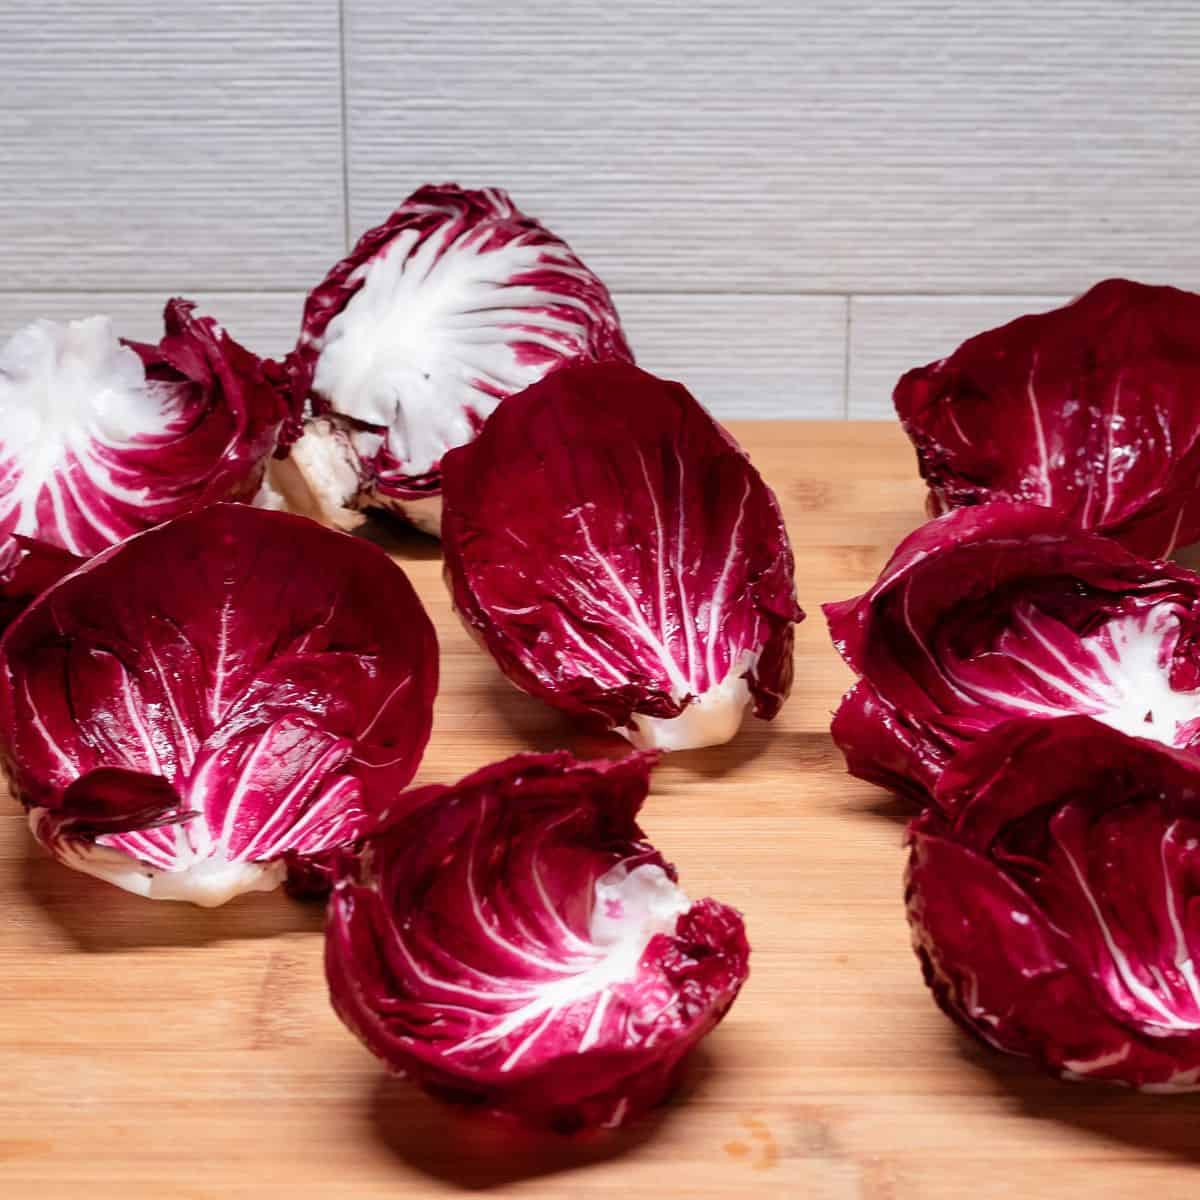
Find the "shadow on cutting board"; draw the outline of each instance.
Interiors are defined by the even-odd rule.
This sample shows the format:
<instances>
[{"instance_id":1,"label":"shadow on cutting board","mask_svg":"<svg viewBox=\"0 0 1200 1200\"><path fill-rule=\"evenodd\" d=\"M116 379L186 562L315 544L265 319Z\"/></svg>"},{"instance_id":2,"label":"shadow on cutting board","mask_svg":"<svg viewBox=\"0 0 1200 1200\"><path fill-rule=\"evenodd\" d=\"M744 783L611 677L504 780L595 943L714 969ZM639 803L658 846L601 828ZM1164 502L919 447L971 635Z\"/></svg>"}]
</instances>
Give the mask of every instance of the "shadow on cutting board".
<instances>
[{"instance_id":1,"label":"shadow on cutting board","mask_svg":"<svg viewBox=\"0 0 1200 1200\"><path fill-rule=\"evenodd\" d=\"M47 917L82 951L92 953L118 952L145 947L168 946L193 946L225 940L267 937L294 932L318 932L323 928L324 905L291 900L280 891L245 895L213 910L175 901L147 900L57 863L28 835L27 853L22 868L24 889Z\"/></svg>"},{"instance_id":2,"label":"shadow on cutting board","mask_svg":"<svg viewBox=\"0 0 1200 1200\"><path fill-rule=\"evenodd\" d=\"M702 1045L691 1054L679 1089L671 1100L625 1128L567 1136L525 1128L512 1122L458 1108L431 1098L411 1083L385 1074L380 1076L368 1101L369 1122L377 1138L409 1167L465 1190L482 1191L506 1187L524 1180L567 1173L630 1154L661 1135L673 1116L702 1090L713 1068L710 1052Z\"/></svg>"},{"instance_id":3,"label":"shadow on cutting board","mask_svg":"<svg viewBox=\"0 0 1200 1200\"><path fill-rule=\"evenodd\" d=\"M1032 1063L995 1052L956 1030L960 1056L981 1076L986 1076L989 1088L1008 1105L1015 1105L1020 1115L1031 1120L1066 1125L1107 1141L1132 1147L1140 1158L1169 1157L1200 1163L1200 1094L1156 1095L1113 1086L1067 1082L1043 1073Z\"/></svg>"},{"instance_id":4,"label":"shadow on cutting board","mask_svg":"<svg viewBox=\"0 0 1200 1200\"><path fill-rule=\"evenodd\" d=\"M774 748L778 748L783 742L782 731L774 723L759 721L748 713L741 728L729 743L697 749L674 751L667 758L671 765L683 768L691 774L713 779L741 771Z\"/></svg>"},{"instance_id":5,"label":"shadow on cutting board","mask_svg":"<svg viewBox=\"0 0 1200 1200\"><path fill-rule=\"evenodd\" d=\"M486 684L487 711L498 716L510 735L530 749L543 752L566 748L581 759L620 758L633 752L633 746L620 734L590 732L572 717L519 690L496 668ZM675 751L665 755L663 761L694 775L716 778L743 770L757 759L785 742L786 736L777 724L756 720L748 714L741 729L730 743L700 749Z\"/></svg>"},{"instance_id":6,"label":"shadow on cutting board","mask_svg":"<svg viewBox=\"0 0 1200 1200\"><path fill-rule=\"evenodd\" d=\"M354 536L373 543L400 560L402 566L405 561L427 561L441 558L441 543L437 538L421 532L381 510L371 511L366 521L354 531Z\"/></svg>"},{"instance_id":7,"label":"shadow on cutting board","mask_svg":"<svg viewBox=\"0 0 1200 1200\"><path fill-rule=\"evenodd\" d=\"M494 664L483 688L482 704L489 717L500 722L513 739L521 743L522 748L544 753L566 748L580 759L618 759L631 751L630 744L617 734L588 732L568 715L515 687Z\"/></svg>"},{"instance_id":8,"label":"shadow on cutting board","mask_svg":"<svg viewBox=\"0 0 1200 1200\"><path fill-rule=\"evenodd\" d=\"M847 777L850 783L858 789L871 789L861 798L856 794L846 809L856 814L865 814L873 818L887 820L904 827L917 816L921 809L919 804L911 798L888 792L868 784L859 783Z\"/></svg>"}]
</instances>

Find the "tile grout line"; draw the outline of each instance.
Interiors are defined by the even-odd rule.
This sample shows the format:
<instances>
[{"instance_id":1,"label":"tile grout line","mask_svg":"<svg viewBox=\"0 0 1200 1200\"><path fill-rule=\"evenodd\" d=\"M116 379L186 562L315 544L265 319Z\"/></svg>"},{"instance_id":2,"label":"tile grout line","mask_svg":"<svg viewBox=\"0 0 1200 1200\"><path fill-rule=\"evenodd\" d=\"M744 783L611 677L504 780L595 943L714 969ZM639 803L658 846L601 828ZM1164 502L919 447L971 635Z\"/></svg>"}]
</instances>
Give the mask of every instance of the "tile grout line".
<instances>
[{"instance_id":1,"label":"tile grout line","mask_svg":"<svg viewBox=\"0 0 1200 1200\"><path fill-rule=\"evenodd\" d=\"M843 419L848 420L850 416L850 391L851 345L854 295L847 295L845 299L846 309L844 353L843 360Z\"/></svg>"},{"instance_id":2,"label":"tile grout line","mask_svg":"<svg viewBox=\"0 0 1200 1200\"><path fill-rule=\"evenodd\" d=\"M345 0L338 0L339 69L341 129L341 151L344 253L349 253L351 246L351 218L350 207L348 114L347 53Z\"/></svg>"}]
</instances>

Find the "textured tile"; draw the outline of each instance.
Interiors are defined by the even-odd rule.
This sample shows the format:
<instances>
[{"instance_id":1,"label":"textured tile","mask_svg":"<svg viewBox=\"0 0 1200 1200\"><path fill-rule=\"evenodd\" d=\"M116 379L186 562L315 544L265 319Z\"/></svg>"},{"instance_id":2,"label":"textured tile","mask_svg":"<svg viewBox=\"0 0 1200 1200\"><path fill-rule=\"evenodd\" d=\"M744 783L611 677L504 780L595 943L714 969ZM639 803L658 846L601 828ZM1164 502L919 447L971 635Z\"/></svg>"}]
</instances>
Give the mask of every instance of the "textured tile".
<instances>
[{"instance_id":1,"label":"textured tile","mask_svg":"<svg viewBox=\"0 0 1200 1200\"><path fill-rule=\"evenodd\" d=\"M40 5L6 4L0 50L0 226L4 288L180 290L311 286L344 247L338 8L336 0L221 0L199 4L164 4L157 0L51 1Z\"/></svg>"},{"instance_id":2,"label":"textured tile","mask_svg":"<svg viewBox=\"0 0 1200 1200\"><path fill-rule=\"evenodd\" d=\"M711 411L723 418L785 418L842 417L844 410L846 300L838 297L618 294L618 309L640 365L653 373L682 381Z\"/></svg>"},{"instance_id":3,"label":"textured tile","mask_svg":"<svg viewBox=\"0 0 1200 1200\"><path fill-rule=\"evenodd\" d=\"M992 4L947 5L937 0L893 0L865 5L709 0L681 7L675 0L535 0L517 5L475 0L431 7L377 0L346 0L351 214L355 230L377 222L417 183L456 177L464 184L501 184L570 241L617 290L1050 294L1077 292L1104 274L1200 286L1200 15L1193 0L1161 0L1153 5L1077 0L999 0Z\"/></svg>"},{"instance_id":4,"label":"textured tile","mask_svg":"<svg viewBox=\"0 0 1200 1200\"><path fill-rule=\"evenodd\" d=\"M110 316L119 335L135 340L156 341L162 336L161 315L166 296L155 293L0 293L0 342L7 339L16 329L40 317L63 321L101 314ZM297 339L303 293L263 293L189 294L200 312L217 318L233 337L261 356L277 356L291 349Z\"/></svg>"},{"instance_id":5,"label":"textured tile","mask_svg":"<svg viewBox=\"0 0 1200 1200\"><path fill-rule=\"evenodd\" d=\"M879 296L851 298L850 307L848 414L853 419L895 419L891 396L898 379L906 370L947 356L966 338L1004 323L1022 314L1047 310L1063 302L1065 298L960 296L946 297Z\"/></svg>"},{"instance_id":6,"label":"textured tile","mask_svg":"<svg viewBox=\"0 0 1200 1200\"><path fill-rule=\"evenodd\" d=\"M770 296L660 296L637 294L616 298L623 321L641 365L655 373L682 381L717 415L729 419L752 417L838 417L843 412L846 304L842 298ZM143 341L161 337L161 313L165 296L155 293L0 293L0 341L36 317L66 320L102 313L112 317L120 334ZM202 312L216 316L234 337L262 355L279 355L296 341L304 293L201 293L190 296Z\"/></svg>"}]
</instances>

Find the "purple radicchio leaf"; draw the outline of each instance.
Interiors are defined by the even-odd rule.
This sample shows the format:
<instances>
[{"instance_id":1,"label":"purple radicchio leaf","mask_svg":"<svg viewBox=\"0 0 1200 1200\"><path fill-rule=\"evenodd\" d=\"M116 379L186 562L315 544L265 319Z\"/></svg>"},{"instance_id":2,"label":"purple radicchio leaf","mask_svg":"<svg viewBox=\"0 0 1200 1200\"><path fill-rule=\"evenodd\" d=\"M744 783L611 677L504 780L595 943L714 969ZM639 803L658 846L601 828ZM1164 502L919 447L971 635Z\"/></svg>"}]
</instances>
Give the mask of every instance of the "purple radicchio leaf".
<instances>
[{"instance_id":1,"label":"purple radicchio leaf","mask_svg":"<svg viewBox=\"0 0 1200 1200\"><path fill-rule=\"evenodd\" d=\"M860 678L839 707L831 729L852 774L926 800L944 766L956 753L996 725L1019 716L1089 715L1114 728L1182 748L1200 745L1200 577L1175 564L1143 560L1107 537L1078 530L1071 521L1042 506L996 503L956 511L924 525L899 546L874 586L860 597L824 606L834 644Z\"/></svg>"},{"instance_id":2,"label":"purple radicchio leaf","mask_svg":"<svg viewBox=\"0 0 1200 1200\"><path fill-rule=\"evenodd\" d=\"M914 444L933 513L994 500L1033 502L1053 508L1076 526L1112 536L1139 554L1164 557L1200 536L1200 296L1173 288L1110 278L1068 305L1046 313L1029 315L969 339L949 357L906 373L893 394L899 418Z\"/></svg>"},{"instance_id":3,"label":"purple radicchio leaf","mask_svg":"<svg viewBox=\"0 0 1200 1200\"><path fill-rule=\"evenodd\" d=\"M298 397L310 398L314 414L286 461L273 472L293 508L347 529L362 520L362 509L384 507L435 534L440 521L440 461L447 450L470 441L499 402L568 362L631 358L609 291L564 242L523 212L500 189L469 190L447 184L419 188L382 224L364 234L348 257L334 266L307 299L299 342L288 363Z\"/></svg>"},{"instance_id":4,"label":"purple radicchio leaf","mask_svg":"<svg viewBox=\"0 0 1200 1200\"><path fill-rule=\"evenodd\" d=\"M43 319L23 328L0 349L0 534L26 535L80 556L90 556L137 532L217 500L250 500L257 491L287 408L279 367L261 361L238 344L211 318L196 316L189 301L171 300L164 309L165 334L157 346L120 340L105 317L60 324Z\"/></svg>"},{"instance_id":5,"label":"purple radicchio leaf","mask_svg":"<svg viewBox=\"0 0 1200 1200\"><path fill-rule=\"evenodd\" d=\"M777 501L738 445L679 384L662 381L630 364L612 362L566 367L504 402L474 442L446 456L444 546L447 579L460 617L518 687L596 726L620 731L639 747L680 749L726 742L737 732L748 704L761 719L774 718L791 690L793 627L804 615L796 603L792 552Z\"/></svg>"},{"instance_id":6,"label":"purple radicchio leaf","mask_svg":"<svg viewBox=\"0 0 1200 1200\"><path fill-rule=\"evenodd\" d=\"M939 778L937 802L911 826L906 898L914 946L937 1003L968 1031L999 1050L1031 1058L1063 1078L1123 1084L1151 1091L1189 1091L1200 1087L1200 924L1200 764L1194 755L1119 733L1088 717L1025 718L998 726L958 757Z\"/></svg>"},{"instance_id":7,"label":"purple radicchio leaf","mask_svg":"<svg viewBox=\"0 0 1200 1200\"><path fill-rule=\"evenodd\" d=\"M54 545L26 536L10 535L0 539L0 633L39 594L81 564L84 560Z\"/></svg>"},{"instance_id":8,"label":"purple radicchio leaf","mask_svg":"<svg viewBox=\"0 0 1200 1200\"><path fill-rule=\"evenodd\" d=\"M15 793L26 806L34 834L63 862L139 894L211 905L281 882L287 857L317 856L360 836L415 772L428 737L437 678L437 646L432 626L402 571L377 548L295 516L222 503L158 526L97 556L41 595L11 626L0 645L0 750Z\"/></svg>"},{"instance_id":9,"label":"purple radicchio leaf","mask_svg":"<svg viewBox=\"0 0 1200 1200\"><path fill-rule=\"evenodd\" d=\"M435 1094L560 1131L623 1124L663 1099L672 1090L687 1052L723 1018L747 976L749 949L739 914L714 900L688 901L672 868L645 839L635 820L647 791L652 756L639 754L617 762L582 762L560 753L519 755L476 772L456 785L418 790L386 830L338 856L327 927L326 966L333 1005L346 1024L387 1064Z\"/></svg>"}]
</instances>

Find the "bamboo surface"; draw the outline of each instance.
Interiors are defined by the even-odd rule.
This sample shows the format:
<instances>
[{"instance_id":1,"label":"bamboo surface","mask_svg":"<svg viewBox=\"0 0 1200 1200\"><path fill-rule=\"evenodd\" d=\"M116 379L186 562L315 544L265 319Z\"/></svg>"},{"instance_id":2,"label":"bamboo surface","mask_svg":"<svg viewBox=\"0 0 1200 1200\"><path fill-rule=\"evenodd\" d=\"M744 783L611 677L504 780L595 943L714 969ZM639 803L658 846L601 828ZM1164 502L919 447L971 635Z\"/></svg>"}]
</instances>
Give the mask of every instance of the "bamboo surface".
<instances>
[{"instance_id":1,"label":"bamboo surface","mask_svg":"<svg viewBox=\"0 0 1200 1200\"><path fill-rule=\"evenodd\" d=\"M798 594L810 617L798 630L795 691L780 717L770 725L751 720L731 745L674 755L657 770L643 823L694 897L711 893L744 911L753 948L751 979L729 1016L695 1055L680 1096L647 1119L620 1133L566 1141L449 1110L391 1077L342 1027L329 1008L321 966L321 911L275 894L246 896L217 911L139 899L50 862L31 842L15 804L0 806L0 1196L7 1200L216 1200L419 1197L485 1190L500 1196L610 1198L802 1197L806 1200L1173 1196L1191 1195L1200 1148L1200 1097L1162 1098L1062 1084L968 1042L931 1004L910 948L901 900L903 806L846 775L828 734L829 715L851 677L829 645L818 605L863 590L900 538L922 520L922 494L910 451L897 427L881 424L772 422L732 426L782 501L796 553ZM377 531L411 576L434 617L442 647L442 681L432 738L419 780L450 780L519 749L569 747L582 754L617 751L616 739L580 736L557 714L514 690L458 627L444 592L436 543Z\"/></svg>"}]
</instances>

